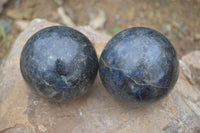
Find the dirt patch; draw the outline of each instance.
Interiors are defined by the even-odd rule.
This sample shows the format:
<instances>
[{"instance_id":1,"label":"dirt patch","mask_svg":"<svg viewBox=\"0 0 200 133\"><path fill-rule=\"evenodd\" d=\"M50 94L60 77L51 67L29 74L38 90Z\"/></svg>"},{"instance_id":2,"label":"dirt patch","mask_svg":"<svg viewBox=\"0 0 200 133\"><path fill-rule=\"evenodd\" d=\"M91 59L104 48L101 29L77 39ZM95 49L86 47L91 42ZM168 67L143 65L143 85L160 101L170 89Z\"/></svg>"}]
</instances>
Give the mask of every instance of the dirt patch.
<instances>
[{"instance_id":1,"label":"dirt patch","mask_svg":"<svg viewBox=\"0 0 200 133\"><path fill-rule=\"evenodd\" d=\"M134 0L128 0L124 1L120 0L100 0L84 0L84 2L80 0L71 0L63 1L61 5L58 5L55 1L43 0L27 1L29 0L16 0L12 1L10 0L4 7L4 9L0 16L2 20L3 19L11 23L12 25L12 30L6 33L7 36L8 46L10 49L12 43L21 31L13 23L18 20L31 20L35 18L43 18L55 22L62 23L61 19L57 12L57 7L62 6L65 10L65 11L70 17L76 25L88 25L90 20L91 13L97 12L99 9L105 12L106 16L106 21L104 27L99 30L107 34L112 36L118 32L126 28L140 26L145 27L149 27L157 30L164 34L173 44L176 49L179 56L180 57L189 51L198 50L200 49L200 39L197 37L200 33L200 0L188 0L184 1L178 0L152 0L146 1ZM0 58L4 57L6 52L3 43L2 37L0 37Z\"/></svg>"}]
</instances>

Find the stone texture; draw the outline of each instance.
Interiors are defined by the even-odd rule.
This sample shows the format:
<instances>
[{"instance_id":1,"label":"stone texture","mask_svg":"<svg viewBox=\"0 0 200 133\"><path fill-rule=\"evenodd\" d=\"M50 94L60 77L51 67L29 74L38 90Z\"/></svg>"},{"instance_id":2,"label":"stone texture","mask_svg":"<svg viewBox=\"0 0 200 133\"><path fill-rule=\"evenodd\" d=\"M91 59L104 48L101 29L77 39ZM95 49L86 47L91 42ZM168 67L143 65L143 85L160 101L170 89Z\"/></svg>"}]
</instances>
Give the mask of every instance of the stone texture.
<instances>
[{"instance_id":1,"label":"stone texture","mask_svg":"<svg viewBox=\"0 0 200 133\"><path fill-rule=\"evenodd\" d=\"M68 133L91 132L100 133L104 132L107 133L111 132L120 133L124 132L131 133L136 132L149 133L149 131L153 132L166 133L177 132L181 133L196 132L200 132L200 91L192 86L189 83L184 76L182 71L180 71L180 75L177 83L174 89L170 94L170 95L161 101L146 107L134 108L123 105L112 98L102 85L99 76L97 78L91 90L84 96L72 102L59 104L49 102L45 99L41 98L25 84L20 72L19 63L20 54L23 46L30 36L40 29L53 25L59 25L42 20L34 20L26 30L19 35L14 44L9 56L0 69L0 132L7 133L38 133L42 132L55 133ZM98 33L87 27L75 27L80 31L86 35L93 43L97 51L98 57L109 38L99 33Z\"/></svg>"},{"instance_id":2,"label":"stone texture","mask_svg":"<svg viewBox=\"0 0 200 133\"><path fill-rule=\"evenodd\" d=\"M33 35L27 42L24 47L20 59L20 67L22 75L24 79L33 89L37 91L40 95L55 101L67 101L78 98L86 93L94 82L98 71L98 59L96 54L95 49L90 41L83 34L78 31L68 27L62 26L52 26L54 27L49 27L42 30Z\"/></svg>"},{"instance_id":3,"label":"stone texture","mask_svg":"<svg viewBox=\"0 0 200 133\"><path fill-rule=\"evenodd\" d=\"M166 96L173 88L178 78L179 72L179 64L177 55L175 50L170 42L160 33L152 29L143 27L138 27L134 28L131 28L124 30L117 34L110 40L105 48L102 53L99 63L99 72L103 85L107 89L109 93L119 100L128 102L128 103L136 105L147 104L157 101L162 98Z\"/></svg>"},{"instance_id":4,"label":"stone texture","mask_svg":"<svg viewBox=\"0 0 200 133\"><path fill-rule=\"evenodd\" d=\"M14 24L18 30L22 31L26 29L29 25L30 22L25 20L16 20L14 23Z\"/></svg>"},{"instance_id":5,"label":"stone texture","mask_svg":"<svg viewBox=\"0 0 200 133\"><path fill-rule=\"evenodd\" d=\"M200 51L194 51L192 52L191 52L187 54L182 57L182 64L186 67L182 67L185 68L184 73L187 78L192 82L193 82L194 85L196 83L200 88Z\"/></svg>"}]
</instances>

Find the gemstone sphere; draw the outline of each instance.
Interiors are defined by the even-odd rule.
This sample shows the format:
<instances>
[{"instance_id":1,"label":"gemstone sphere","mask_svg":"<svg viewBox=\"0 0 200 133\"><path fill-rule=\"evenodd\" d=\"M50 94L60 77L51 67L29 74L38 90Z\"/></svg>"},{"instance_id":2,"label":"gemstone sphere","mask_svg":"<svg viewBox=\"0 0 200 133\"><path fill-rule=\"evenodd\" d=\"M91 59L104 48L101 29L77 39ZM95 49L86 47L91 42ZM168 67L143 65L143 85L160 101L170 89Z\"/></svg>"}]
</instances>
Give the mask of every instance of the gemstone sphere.
<instances>
[{"instance_id":1,"label":"gemstone sphere","mask_svg":"<svg viewBox=\"0 0 200 133\"><path fill-rule=\"evenodd\" d=\"M108 42L101 55L99 65L99 69L100 77L104 86L108 91L112 95L119 100L124 101L131 104L135 104L148 103L156 101L164 97L171 91L175 84L178 78L179 72L179 65L176 52L172 45L167 38L160 33L152 29L143 27L137 27L124 30L116 35Z\"/></svg>"},{"instance_id":2,"label":"gemstone sphere","mask_svg":"<svg viewBox=\"0 0 200 133\"><path fill-rule=\"evenodd\" d=\"M98 59L94 48L89 40L81 33L71 28L62 26L53 26L41 30L33 35L26 43L22 51L20 61L20 67L23 77L28 84L40 95L50 99L54 101L68 101L76 98L86 93L93 83L97 74L98 68Z\"/></svg>"}]
</instances>

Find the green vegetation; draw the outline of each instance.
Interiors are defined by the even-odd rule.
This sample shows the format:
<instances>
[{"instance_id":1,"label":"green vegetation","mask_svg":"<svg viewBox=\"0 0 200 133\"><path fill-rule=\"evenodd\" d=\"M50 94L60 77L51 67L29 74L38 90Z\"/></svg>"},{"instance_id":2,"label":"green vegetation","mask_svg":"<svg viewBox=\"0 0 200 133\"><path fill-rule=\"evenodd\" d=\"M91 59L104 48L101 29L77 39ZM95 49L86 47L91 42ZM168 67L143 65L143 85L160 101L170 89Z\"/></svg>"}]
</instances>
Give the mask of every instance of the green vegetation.
<instances>
[{"instance_id":1,"label":"green vegetation","mask_svg":"<svg viewBox=\"0 0 200 133\"><path fill-rule=\"evenodd\" d=\"M114 33L117 33L121 31L121 28L119 27L114 27L113 30Z\"/></svg>"},{"instance_id":2,"label":"green vegetation","mask_svg":"<svg viewBox=\"0 0 200 133\"><path fill-rule=\"evenodd\" d=\"M109 36L112 37L112 34L110 33L105 33Z\"/></svg>"},{"instance_id":3,"label":"green vegetation","mask_svg":"<svg viewBox=\"0 0 200 133\"><path fill-rule=\"evenodd\" d=\"M0 30L4 43L4 47L6 51L7 55L9 51L8 48L7 40L4 28L3 27L1 23L0 26Z\"/></svg>"}]
</instances>

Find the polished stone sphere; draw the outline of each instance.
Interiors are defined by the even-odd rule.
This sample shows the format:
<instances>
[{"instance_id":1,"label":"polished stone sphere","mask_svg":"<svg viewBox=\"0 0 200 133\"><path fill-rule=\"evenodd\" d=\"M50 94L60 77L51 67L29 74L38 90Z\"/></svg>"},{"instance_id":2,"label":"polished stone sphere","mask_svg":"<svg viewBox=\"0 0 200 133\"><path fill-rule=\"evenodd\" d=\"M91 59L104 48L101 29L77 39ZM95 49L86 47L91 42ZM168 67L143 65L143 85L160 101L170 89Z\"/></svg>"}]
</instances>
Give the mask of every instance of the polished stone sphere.
<instances>
[{"instance_id":1,"label":"polished stone sphere","mask_svg":"<svg viewBox=\"0 0 200 133\"><path fill-rule=\"evenodd\" d=\"M86 93L93 83L97 74L98 68L98 59L94 48L89 40L81 33L71 28L62 26L53 26L41 30L33 35L26 43L21 54L20 63L20 67L22 75L25 80L38 94L47 98L54 101L69 101L78 97Z\"/></svg>"},{"instance_id":2,"label":"polished stone sphere","mask_svg":"<svg viewBox=\"0 0 200 133\"><path fill-rule=\"evenodd\" d=\"M100 77L104 86L108 91L112 95L116 98L122 101L132 104L137 104L154 102L164 97L171 91L175 84L178 78L179 72L179 65L177 55L175 50L172 45L167 38L160 33L152 29L148 28L141 27L137 27L124 30L116 35L108 42L101 55L99 65L99 69Z\"/></svg>"}]
</instances>

